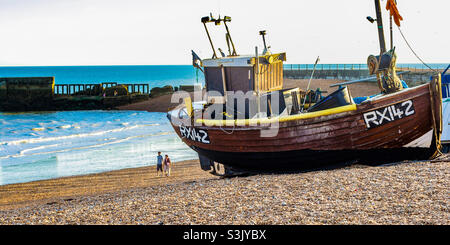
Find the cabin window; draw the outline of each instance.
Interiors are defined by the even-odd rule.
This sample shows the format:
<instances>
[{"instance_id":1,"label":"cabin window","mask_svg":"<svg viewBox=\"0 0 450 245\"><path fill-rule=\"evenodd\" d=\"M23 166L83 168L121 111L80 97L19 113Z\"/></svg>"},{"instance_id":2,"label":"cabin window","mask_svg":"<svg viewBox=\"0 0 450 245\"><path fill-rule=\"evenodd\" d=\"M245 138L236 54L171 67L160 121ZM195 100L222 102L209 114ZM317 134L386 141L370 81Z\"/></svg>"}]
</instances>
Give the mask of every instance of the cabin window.
<instances>
[{"instance_id":1,"label":"cabin window","mask_svg":"<svg viewBox=\"0 0 450 245\"><path fill-rule=\"evenodd\" d=\"M241 91L245 93L253 90L253 68L249 67L225 67L225 72L227 91Z\"/></svg>"},{"instance_id":2,"label":"cabin window","mask_svg":"<svg viewBox=\"0 0 450 245\"><path fill-rule=\"evenodd\" d=\"M253 67L224 67L226 90L229 91L241 91L245 93L249 91L253 91ZM223 95L224 95L224 83L222 79L222 67L205 67L205 76L207 87L207 91L217 91Z\"/></svg>"},{"instance_id":3,"label":"cabin window","mask_svg":"<svg viewBox=\"0 0 450 245\"><path fill-rule=\"evenodd\" d=\"M207 91L216 91L223 95L224 95L224 90L222 76L222 71L221 67L205 67L205 75L206 85Z\"/></svg>"}]
</instances>

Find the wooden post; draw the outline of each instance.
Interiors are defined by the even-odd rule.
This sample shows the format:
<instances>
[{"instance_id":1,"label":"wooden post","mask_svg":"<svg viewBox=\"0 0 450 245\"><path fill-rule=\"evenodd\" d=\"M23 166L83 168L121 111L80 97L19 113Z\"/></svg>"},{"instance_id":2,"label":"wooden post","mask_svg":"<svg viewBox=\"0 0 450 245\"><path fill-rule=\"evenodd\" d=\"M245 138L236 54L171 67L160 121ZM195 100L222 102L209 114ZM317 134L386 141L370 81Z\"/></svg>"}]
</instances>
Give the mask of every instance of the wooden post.
<instances>
[{"instance_id":1,"label":"wooden post","mask_svg":"<svg viewBox=\"0 0 450 245\"><path fill-rule=\"evenodd\" d=\"M255 50L256 67L254 79L256 85L255 87L257 98L257 113L259 114L261 110L260 100L260 96L259 75L259 58L258 49L256 45Z\"/></svg>"}]
</instances>

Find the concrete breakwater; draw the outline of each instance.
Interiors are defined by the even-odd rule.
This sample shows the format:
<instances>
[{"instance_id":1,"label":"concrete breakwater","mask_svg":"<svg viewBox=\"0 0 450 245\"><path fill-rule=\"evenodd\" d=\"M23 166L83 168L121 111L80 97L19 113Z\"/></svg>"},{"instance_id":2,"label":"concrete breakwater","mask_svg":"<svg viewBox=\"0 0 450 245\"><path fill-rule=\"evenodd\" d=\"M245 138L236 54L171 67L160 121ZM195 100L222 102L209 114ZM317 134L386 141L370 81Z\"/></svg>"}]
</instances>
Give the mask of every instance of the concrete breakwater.
<instances>
[{"instance_id":1,"label":"concrete breakwater","mask_svg":"<svg viewBox=\"0 0 450 245\"><path fill-rule=\"evenodd\" d=\"M134 84L83 84L55 85L54 77L9 77L7 78L0 78L0 111L30 111L77 110L112 109L118 106L141 101L149 98L148 93L136 92ZM146 87L148 92L148 85L140 85Z\"/></svg>"},{"instance_id":2,"label":"concrete breakwater","mask_svg":"<svg viewBox=\"0 0 450 245\"><path fill-rule=\"evenodd\" d=\"M52 103L53 97L54 81L54 77L33 77L21 78L23 77L13 78L9 77L7 78L0 78L0 109L3 111L15 111L13 110L22 111L27 110L27 108L33 109L34 108L41 107L47 109Z\"/></svg>"}]
</instances>

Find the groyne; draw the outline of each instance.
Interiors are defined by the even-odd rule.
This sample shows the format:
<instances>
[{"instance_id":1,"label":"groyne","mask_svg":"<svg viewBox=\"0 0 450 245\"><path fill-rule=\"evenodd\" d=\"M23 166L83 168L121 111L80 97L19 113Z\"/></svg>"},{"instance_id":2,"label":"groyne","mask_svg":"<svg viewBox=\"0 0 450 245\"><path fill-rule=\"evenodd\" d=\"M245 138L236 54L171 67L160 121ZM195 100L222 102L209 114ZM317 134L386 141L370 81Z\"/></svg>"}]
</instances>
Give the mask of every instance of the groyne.
<instances>
[{"instance_id":1,"label":"groyne","mask_svg":"<svg viewBox=\"0 0 450 245\"><path fill-rule=\"evenodd\" d=\"M116 82L88 83L55 84L55 77L8 77L6 78L0 78L0 111L18 112L21 111L52 111L75 110L101 110L116 109L121 106L132 104L175 92L181 90L189 92L194 91L195 87L199 87L201 85L182 85L179 87L172 87L170 84L163 87L153 87L151 90L149 84L138 83L134 84L121 84Z\"/></svg>"}]
</instances>

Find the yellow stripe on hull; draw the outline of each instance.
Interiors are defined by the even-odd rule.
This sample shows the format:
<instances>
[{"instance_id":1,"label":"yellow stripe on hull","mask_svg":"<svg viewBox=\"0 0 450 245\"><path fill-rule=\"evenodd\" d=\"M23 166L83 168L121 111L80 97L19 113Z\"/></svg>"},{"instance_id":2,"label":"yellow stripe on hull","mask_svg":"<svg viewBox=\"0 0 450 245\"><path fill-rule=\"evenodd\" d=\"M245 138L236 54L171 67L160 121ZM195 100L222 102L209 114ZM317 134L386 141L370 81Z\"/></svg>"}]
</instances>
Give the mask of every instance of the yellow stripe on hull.
<instances>
[{"instance_id":1,"label":"yellow stripe on hull","mask_svg":"<svg viewBox=\"0 0 450 245\"><path fill-rule=\"evenodd\" d=\"M308 119L318 117L331 115L345 112L354 111L358 108L355 103L350 105L348 105L329 109L313 112L304 113L293 115L279 117L269 118L246 119L226 120L204 119L197 119L195 123L201 124L207 126L243 126L263 124L269 124L277 122L284 122L297 120Z\"/></svg>"}]
</instances>

